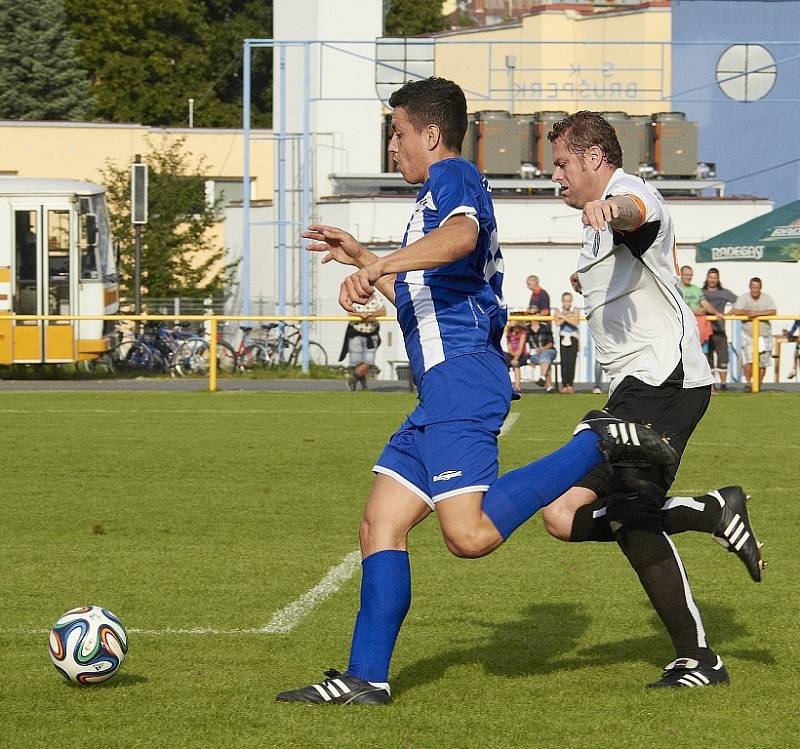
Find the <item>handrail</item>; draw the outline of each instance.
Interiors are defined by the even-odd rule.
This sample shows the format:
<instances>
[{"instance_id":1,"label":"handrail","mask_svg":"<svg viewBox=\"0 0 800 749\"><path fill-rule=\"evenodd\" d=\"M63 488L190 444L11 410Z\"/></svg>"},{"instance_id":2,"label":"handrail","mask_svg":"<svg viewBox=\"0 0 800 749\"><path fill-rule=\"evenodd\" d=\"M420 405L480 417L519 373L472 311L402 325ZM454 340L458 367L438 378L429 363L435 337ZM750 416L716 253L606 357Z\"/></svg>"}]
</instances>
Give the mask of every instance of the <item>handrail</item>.
<instances>
[{"instance_id":1,"label":"handrail","mask_svg":"<svg viewBox=\"0 0 800 749\"><path fill-rule=\"evenodd\" d=\"M0 321L75 321L88 320L150 322L165 321L216 322L243 321L266 322L307 321L312 322L360 322L362 318L351 315L224 315L147 314L131 315L18 315L13 313L0 314ZM762 321L781 320L792 321L800 318L800 313L793 315L771 315L750 318L742 315L705 315L707 320L736 320L753 322L753 359L758 357L759 326ZM535 320L544 321L553 321L554 315L535 315L523 313L510 313L509 321ZM209 392L217 391L217 364L215 355L209 357ZM752 393L760 392L760 371L758 366L754 366L752 381ZM215 353L218 340L217 325L212 325L210 329L210 349ZM373 319L384 322L394 322L398 318L391 316L381 316ZM579 316L580 321L586 321L586 316Z\"/></svg>"}]
</instances>

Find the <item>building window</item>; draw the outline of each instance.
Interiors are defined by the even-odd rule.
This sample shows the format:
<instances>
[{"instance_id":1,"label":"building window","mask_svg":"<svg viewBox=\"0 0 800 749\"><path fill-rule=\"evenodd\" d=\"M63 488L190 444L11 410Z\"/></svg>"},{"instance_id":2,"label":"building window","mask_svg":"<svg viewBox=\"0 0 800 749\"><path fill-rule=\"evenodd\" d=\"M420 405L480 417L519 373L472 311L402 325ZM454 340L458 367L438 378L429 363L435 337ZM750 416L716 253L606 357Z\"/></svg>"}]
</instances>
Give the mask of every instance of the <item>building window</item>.
<instances>
[{"instance_id":1,"label":"building window","mask_svg":"<svg viewBox=\"0 0 800 749\"><path fill-rule=\"evenodd\" d=\"M720 56L716 72L718 84L727 97L736 101L746 102L759 100L766 96L773 88L777 75L777 70L774 57L765 47L757 44L738 44L730 47Z\"/></svg>"},{"instance_id":2,"label":"building window","mask_svg":"<svg viewBox=\"0 0 800 749\"><path fill-rule=\"evenodd\" d=\"M221 201L221 208L227 206L234 202L239 202L243 200L243 181L241 177L237 178L224 178L216 177L205 182L205 189L206 203L210 206L214 205L217 201ZM255 178L251 178L251 184L250 199L255 198L254 194Z\"/></svg>"},{"instance_id":3,"label":"building window","mask_svg":"<svg viewBox=\"0 0 800 749\"><path fill-rule=\"evenodd\" d=\"M376 93L385 104L393 92L410 80L420 80L434 75L435 67L435 42L426 38L383 37L376 40Z\"/></svg>"}]
</instances>

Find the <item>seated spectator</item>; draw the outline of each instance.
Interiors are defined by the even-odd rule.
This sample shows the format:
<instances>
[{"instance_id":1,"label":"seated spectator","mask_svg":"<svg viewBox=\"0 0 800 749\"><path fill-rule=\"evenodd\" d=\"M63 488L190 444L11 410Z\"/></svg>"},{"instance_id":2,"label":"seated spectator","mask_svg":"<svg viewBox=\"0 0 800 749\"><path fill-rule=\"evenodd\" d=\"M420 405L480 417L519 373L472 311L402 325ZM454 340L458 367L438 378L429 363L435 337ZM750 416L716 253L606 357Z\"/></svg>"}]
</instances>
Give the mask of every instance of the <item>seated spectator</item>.
<instances>
[{"instance_id":1,"label":"seated spectator","mask_svg":"<svg viewBox=\"0 0 800 749\"><path fill-rule=\"evenodd\" d=\"M753 344L753 326L752 319L756 317L776 314L776 308L774 300L767 294L762 293L762 282L760 278L754 276L749 283L749 291L739 296L736 301L733 314L748 317L748 321L742 324L742 334L743 370L746 381L745 391L750 393L754 357ZM761 321L759 325L759 339L758 343L759 365L759 382L763 382L764 375L772 354L772 338L771 325L769 321Z\"/></svg>"},{"instance_id":2,"label":"seated spectator","mask_svg":"<svg viewBox=\"0 0 800 749\"><path fill-rule=\"evenodd\" d=\"M530 275L527 279L527 286L531 293L530 301L528 305L529 311L533 314L550 315L550 302L548 293L539 284L539 278L535 275ZM535 307L535 311L531 310Z\"/></svg>"},{"instance_id":3,"label":"seated spectator","mask_svg":"<svg viewBox=\"0 0 800 749\"><path fill-rule=\"evenodd\" d=\"M368 390L366 378L372 366L374 368L376 352L381 342L379 331L380 325L376 318L386 315L385 303L376 291L365 304L354 303L355 311L354 315L361 318L361 322L349 322L347 327L339 362L349 355L349 367L350 371L347 382L350 390L355 391L359 382L364 390Z\"/></svg>"},{"instance_id":4,"label":"seated spectator","mask_svg":"<svg viewBox=\"0 0 800 749\"><path fill-rule=\"evenodd\" d=\"M725 391L727 387L728 365L729 361L728 350L728 339L726 334L725 321L720 319L711 322L711 333L708 343L707 355L710 367L717 370L720 383L720 390ZM736 299L736 295L728 289L724 289L721 283L718 268L710 268L707 272L707 276L702 288L702 292L705 299L712 307L716 316L722 316L726 310L726 306L732 306Z\"/></svg>"},{"instance_id":5,"label":"seated spectator","mask_svg":"<svg viewBox=\"0 0 800 749\"><path fill-rule=\"evenodd\" d=\"M579 344L579 334L578 330L579 318L579 310L573 306L573 296L570 292L562 293L562 307L554 311L554 324L559 326L559 331L562 385L561 391L565 393L574 393L574 377Z\"/></svg>"},{"instance_id":6,"label":"seated spectator","mask_svg":"<svg viewBox=\"0 0 800 749\"><path fill-rule=\"evenodd\" d=\"M548 323L535 320L530 322L528 339L530 348L529 361L531 365L540 365L541 375L535 384L546 388L546 392L553 392L551 377L551 366L557 357L551 328Z\"/></svg>"},{"instance_id":7,"label":"seated spectator","mask_svg":"<svg viewBox=\"0 0 800 749\"><path fill-rule=\"evenodd\" d=\"M527 333L524 325L518 322L514 322L508 326L506 336L506 345L507 349L505 355L508 368L512 371L514 378L514 388L519 392L521 389L521 375L520 368L528 363L527 342Z\"/></svg>"}]
</instances>

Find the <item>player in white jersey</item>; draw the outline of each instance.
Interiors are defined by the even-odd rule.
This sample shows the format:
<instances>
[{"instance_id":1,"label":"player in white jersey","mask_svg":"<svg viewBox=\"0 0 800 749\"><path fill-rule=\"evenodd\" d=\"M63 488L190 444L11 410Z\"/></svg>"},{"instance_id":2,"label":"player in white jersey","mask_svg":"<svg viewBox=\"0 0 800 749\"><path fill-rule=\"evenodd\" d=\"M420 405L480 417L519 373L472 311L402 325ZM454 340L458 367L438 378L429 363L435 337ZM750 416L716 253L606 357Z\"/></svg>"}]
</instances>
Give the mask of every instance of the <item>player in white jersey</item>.
<instances>
[{"instance_id":1,"label":"player in white jersey","mask_svg":"<svg viewBox=\"0 0 800 749\"><path fill-rule=\"evenodd\" d=\"M313 241L307 249L326 253L323 262L333 260L361 268L342 283L339 302L348 312L371 296L374 285L395 305L419 395L419 405L392 436L374 466L375 477L360 529L362 555L361 605L355 624L347 672L327 671L327 680L278 694L279 701L345 704L383 704L390 699L388 672L395 641L412 599L407 538L411 529L435 510L448 550L460 557L481 557L498 547L515 529L599 464L631 458L664 464L678 459L674 451L655 431L601 412L590 412L579 425L571 441L553 453L498 478L497 437L510 405L512 391L500 342L507 314L502 299L502 263L490 190L475 166L459 156L467 124L466 99L456 83L438 78L408 82L391 96L393 137L388 148L407 183L422 184L401 249L379 258L340 228L316 225L303 235Z\"/></svg>"},{"instance_id":2,"label":"player in white jersey","mask_svg":"<svg viewBox=\"0 0 800 749\"><path fill-rule=\"evenodd\" d=\"M598 359L611 379L610 396L604 410L628 420L639 419L666 435L680 455L708 406L713 378L700 346L695 321L679 290L672 219L662 196L646 182L621 170L622 154L614 129L599 113L582 111L555 124L548 137L553 143L554 177L565 203L582 211L583 235L577 271L572 277L574 288L585 296L586 316L596 344ZM546 527L554 536L568 541L616 540L634 568L672 640L677 656L652 687L686 687L728 683L728 675L721 660L710 646L679 555L668 534L688 530L707 531L742 559L754 580L760 580L763 563L745 508L745 496L739 487L727 487L699 497L665 497L677 470L677 464L669 466L598 467L542 512Z\"/></svg>"}]
</instances>

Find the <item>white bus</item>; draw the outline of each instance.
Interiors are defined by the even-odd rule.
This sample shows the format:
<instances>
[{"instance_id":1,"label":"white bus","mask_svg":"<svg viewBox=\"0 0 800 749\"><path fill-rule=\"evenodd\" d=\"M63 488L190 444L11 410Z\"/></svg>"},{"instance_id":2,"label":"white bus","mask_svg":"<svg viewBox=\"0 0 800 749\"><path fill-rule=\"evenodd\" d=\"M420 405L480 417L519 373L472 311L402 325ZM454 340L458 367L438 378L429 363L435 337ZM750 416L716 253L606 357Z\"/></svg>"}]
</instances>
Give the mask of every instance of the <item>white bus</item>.
<instances>
[{"instance_id":1,"label":"white bus","mask_svg":"<svg viewBox=\"0 0 800 749\"><path fill-rule=\"evenodd\" d=\"M100 320L82 321L63 320L31 321L14 320L14 315L69 315L114 314L120 308L116 261L111 235L104 187L93 183L60 179L33 179L0 176L0 364L25 363L61 363L95 359L113 345L114 324Z\"/></svg>"}]
</instances>

